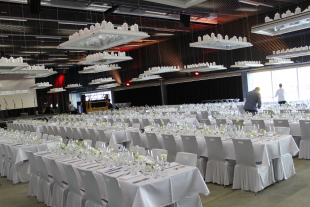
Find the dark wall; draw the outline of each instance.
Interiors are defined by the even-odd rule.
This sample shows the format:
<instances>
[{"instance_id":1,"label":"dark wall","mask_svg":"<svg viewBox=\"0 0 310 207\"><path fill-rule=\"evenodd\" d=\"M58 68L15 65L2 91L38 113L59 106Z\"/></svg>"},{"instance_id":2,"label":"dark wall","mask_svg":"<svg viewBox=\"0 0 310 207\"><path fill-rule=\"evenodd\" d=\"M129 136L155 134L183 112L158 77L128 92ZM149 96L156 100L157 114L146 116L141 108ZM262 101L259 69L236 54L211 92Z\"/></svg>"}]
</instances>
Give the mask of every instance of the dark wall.
<instances>
[{"instance_id":1,"label":"dark wall","mask_svg":"<svg viewBox=\"0 0 310 207\"><path fill-rule=\"evenodd\" d=\"M200 103L204 100L230 99L240 98L238 99L243 100L242 91L242 85L241 76L235 76L233 77L221 78L189 82L175 84L171 84L167 85L168 103L169 105L189 103Z\"/></svg>"},{"instance_id":2,"label":"dark wall","mask_svg":"<svg viewBox=\"0 0 310 207\"><path fill-rule=\"evenodd\" d=\"M121 103L132 102L131 106L143 106L147 105L151 106L156 105L161 105L161 95L160 86L151 86L153 87L149 87L132 89L118 91L114 91L114 102L117 103Z\"/></svg>"}]
</instances>

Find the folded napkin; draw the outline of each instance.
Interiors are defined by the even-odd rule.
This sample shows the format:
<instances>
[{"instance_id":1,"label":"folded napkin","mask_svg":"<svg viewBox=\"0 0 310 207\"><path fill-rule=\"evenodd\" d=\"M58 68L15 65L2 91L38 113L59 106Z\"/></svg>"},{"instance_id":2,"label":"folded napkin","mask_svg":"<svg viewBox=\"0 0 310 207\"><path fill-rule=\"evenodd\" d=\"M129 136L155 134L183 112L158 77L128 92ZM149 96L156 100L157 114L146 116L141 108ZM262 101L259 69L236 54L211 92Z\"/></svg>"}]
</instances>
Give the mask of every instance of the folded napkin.
<instances>
[{"instance_id":1,"label":"folded napkin","mask_svg":"<svg viewBox=\"0 0 310 207\"><path fill-rule=\"evenodd\" d=\"M137 173L136 175L131 175L131 174L120 177L119 179L125 181L133 179L138 177L142 175L141 173Z\"/></svg>"},{"instance_id":2,"label":"folded napkin","mask_svg":"<svg viewBox=\"0 0 310 207\"><path fill-rule=\"evenodd\" d=\"M175 167L181 165L179 163L173 162L171 163L169 163L171 164L167 166L166 169L174 168Z\"/></svg>"},{"instance_id":3,"label":"folded napkin","mask_svg":"<svg viewBox=\"0 0 310 207\"><path fill-rule=\"evenodd\" d=\"M107 173L115 171L121 169L121 167L112 167L114 168L104 169L106 170L102 173Z\"/></svg>"},{"instance_id":4,"label":"folded napkin","mask_svg":"<svg viewBox=\"0 0 310 207\"><path fill-rule=\"evenodd\" d=\"M63 162L66 162L76 160L78 158L71 158L63 160Z\"/></svg>"}]
</instances>

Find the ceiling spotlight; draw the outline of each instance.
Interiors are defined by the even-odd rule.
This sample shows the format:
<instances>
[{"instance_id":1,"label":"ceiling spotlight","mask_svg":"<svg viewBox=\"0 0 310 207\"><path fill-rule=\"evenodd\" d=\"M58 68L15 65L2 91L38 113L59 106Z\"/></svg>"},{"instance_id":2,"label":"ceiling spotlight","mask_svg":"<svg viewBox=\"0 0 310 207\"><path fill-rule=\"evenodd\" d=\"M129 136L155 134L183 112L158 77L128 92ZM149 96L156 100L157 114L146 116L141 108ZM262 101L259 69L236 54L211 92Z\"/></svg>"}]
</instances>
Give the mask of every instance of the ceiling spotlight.
<instances>
[{"instance_id":1,"label":"ceiling spotlight","mask_svg":"<svg viewBox=\"0 0 310 207\"><path fill-rule=\"evenodd\" d=\"M126 83L126 86L130 86L130 83Z\"/></svg>"},{"instance_id":2,"label":"ceiling spotlight","mask_svg":"<svg viewBox=\"0 0 310 207\"><path fill-rule=\"evenodd\" d=\"M199 74L199 72L195 72L195 75L198 76Z\"/></svg>"}]
</instances>

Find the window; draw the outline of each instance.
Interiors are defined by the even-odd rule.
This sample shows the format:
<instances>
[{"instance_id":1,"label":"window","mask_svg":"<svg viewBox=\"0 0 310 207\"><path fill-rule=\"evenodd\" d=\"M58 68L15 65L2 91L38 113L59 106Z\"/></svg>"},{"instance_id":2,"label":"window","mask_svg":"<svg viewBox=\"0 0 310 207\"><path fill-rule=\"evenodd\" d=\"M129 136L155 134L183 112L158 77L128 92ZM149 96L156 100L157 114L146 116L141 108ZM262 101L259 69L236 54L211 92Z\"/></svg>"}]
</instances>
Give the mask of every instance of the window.
<instances>
[{"instance_id":1,"label":"window","mask_svg":"<svg viewBox=\"0 0 310 207\"><path fill-rule=\"evenodd\" d=\"M263 72L248 73L248 87L249 91L254 89L256 87L261 87L261 92L262 102L277 102L279 98L275 97L276 92L279 88L279 84L281 83L285 91L285 95L286 101L310 100L310 83L307 78L310 77L310 67L304 67L302 68L295 68L279 70Z\"/></svg>"},{"instance_id":2,"label":"window","mask_svg":"<svg viewBox=\"0 0 310 207\"><path fill-rule=\"evenodd\" d=\"M98 100L103 100L107 94L108 96L108 97L111 101L112 104L112 100L111 91L104 91L106 92L101 92L95 93L85 94L85 101L89 101L89 100L93 101Z\"/></svg>"}]
</instances>

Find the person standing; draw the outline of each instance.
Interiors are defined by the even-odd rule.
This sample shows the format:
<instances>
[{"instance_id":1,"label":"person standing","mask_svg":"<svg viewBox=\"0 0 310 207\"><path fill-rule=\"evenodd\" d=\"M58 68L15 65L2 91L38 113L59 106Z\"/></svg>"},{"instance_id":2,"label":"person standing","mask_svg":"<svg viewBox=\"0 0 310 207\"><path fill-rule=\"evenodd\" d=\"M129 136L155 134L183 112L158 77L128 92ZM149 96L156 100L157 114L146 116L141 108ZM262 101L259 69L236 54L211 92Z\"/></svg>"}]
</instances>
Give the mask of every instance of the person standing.
<instances>
[{"instance_id":1,"label":"person standing","mask_svg":"<svg viewBox=\"0 0 310 207\"><path fill-rule=\"evenodd\" d=\"M285 104L286 102L285 96L285 92L283 88L282 89L282 85L280 82L279 87L280 87L276 92L275 98L276 97L278 97L278 102L281 106L281 104Z\"/></svg>"},{"instance_id":2,"label":"person standing","mask_svg":"<svg viewBox=\"0 0 310 207\"><path fill-rule=\"evenodd\" d=\"M110 102L110 99L107 99L108 103L108 109L106 110L113 110L113 106Z\"/></svg>"},{"instance_id":3,"label":"person standing","mask_svg":"<svg viewBox=\"0 0 310 207\"><path fill-rule=\"evenodd\" d=\"M70 100L68 107L70 112L70 113L74 114L75 110L74 106L71 102Z\"/></svg>"},{"instance_id":4,"label":"person standing","mask_svg":"<svg viewBox=\"0 0 310 207\"><path fill-rule=\"evenodd\" d=\"M246 95L246 101L244 105L244 110L253 114L253 115L259 111L257 110L261 108L261 96L259 92L260 92L260 88L258 87L257 87L252 91L248 92Z\"/></svg>"},{"instance_id":5,"label":"person standing","mask_svg":"<svg viewBox=\"0 0 310 207\"><path fill-rule=\"evenodd\" d=\"M78 104L78 113L80 116L83 112L83 105L81 101L79 106Z\"/></svg>"}]
</instances>

